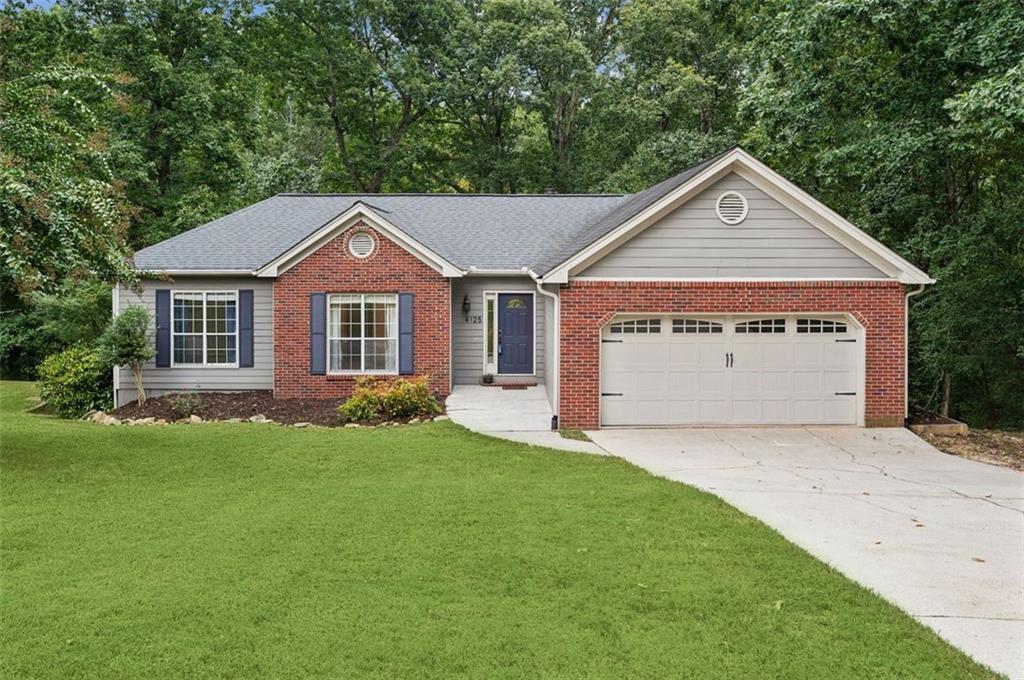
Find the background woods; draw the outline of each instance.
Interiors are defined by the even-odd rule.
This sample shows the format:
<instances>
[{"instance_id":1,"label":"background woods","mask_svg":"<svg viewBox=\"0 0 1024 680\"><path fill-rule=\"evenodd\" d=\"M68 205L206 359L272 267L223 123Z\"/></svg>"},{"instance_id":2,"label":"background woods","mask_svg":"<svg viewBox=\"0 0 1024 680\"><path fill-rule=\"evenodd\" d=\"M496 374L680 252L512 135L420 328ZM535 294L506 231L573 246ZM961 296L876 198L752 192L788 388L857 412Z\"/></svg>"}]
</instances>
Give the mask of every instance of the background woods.
<instances>
[{"instance_id":1,"label":"background woods","mask_svg":"<svg viewBox=\"0 0 1024 680\"><path fill-rule=\"evenodd\" d=\"M68 0L44 7L9 1L0 12L0 243L2 299L0 358L5 378L32 375L43 354L97 338L110 311L105 284L131 278L125 254L280 191L443 192L635 191L737 142L940 280L912 303L912 393L915 400L980 425L1024 423L1024 70L1024 4L1003 1L881 0L730 2L723 0L282 0L270 3L184 0Z\"/></svg>"}]
</instances>

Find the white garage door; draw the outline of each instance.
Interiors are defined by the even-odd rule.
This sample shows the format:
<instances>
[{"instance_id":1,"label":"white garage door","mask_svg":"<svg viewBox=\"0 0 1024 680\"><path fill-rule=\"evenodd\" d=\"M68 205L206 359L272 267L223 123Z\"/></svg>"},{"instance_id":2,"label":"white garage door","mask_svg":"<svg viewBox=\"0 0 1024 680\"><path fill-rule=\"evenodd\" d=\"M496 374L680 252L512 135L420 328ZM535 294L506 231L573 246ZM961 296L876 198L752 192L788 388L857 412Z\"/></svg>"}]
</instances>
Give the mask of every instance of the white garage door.
<instances>
[{"instance_id":1,"label":"white garage door","mask_svg":"<svg viewBox=\"0 0 1024 680\"><path fill-rule=\"evenodd\" d=\"M613 322L603 330L601 358L601 420L603 425L858 424L858 392L862 383L862 340L858 329L841 317L708 317L655 317L626 319Z\"/></svg>"}]
</instances>

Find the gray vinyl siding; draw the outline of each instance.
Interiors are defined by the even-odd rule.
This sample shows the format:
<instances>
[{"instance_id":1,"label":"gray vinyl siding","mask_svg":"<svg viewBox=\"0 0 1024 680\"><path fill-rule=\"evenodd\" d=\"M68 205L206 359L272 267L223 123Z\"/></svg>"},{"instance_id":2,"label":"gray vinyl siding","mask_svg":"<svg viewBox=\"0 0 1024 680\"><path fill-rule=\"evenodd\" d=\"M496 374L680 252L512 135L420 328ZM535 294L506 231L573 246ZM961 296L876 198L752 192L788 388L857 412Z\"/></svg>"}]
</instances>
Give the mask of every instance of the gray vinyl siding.
<instances>
[{"instance_id":1,"label":"gray vinyl siding","mask_svg":"<svg viewBox=\"0 0 1024 680\"><path fill-rule=\"evenodd\" d=\"M532 279L525 277L466 277L453 280L452 309L452 367L455 384L478 384L484 371L483 347L485 323L485 313L483 297L485 291L519 291L533 294L536 321L534 330L536 347L534 368L536 377L542 380L545 374L545 307ZM469 296L470 306L469 321L462 309L463 299ZM480 317L480 324L472 321L475 317Z\"/></svg>"},{"instance_id":2,"label":"gray vinyl siding","mask_svg":"<svg viewBox=\"0 0 1024 680\"><path fill-rule=\"evenodd\" d=\"M554 334L557 323L555 316L555 305L553 300L545 295L538 295L538 302L542 303L543 316L547 322L544 328L544 348L553 348L555 341ZM555 351L548 351L543 354L544 359L542 370L546 392L553 411L557 413L555 398L556 391L554 384L557 378L557 373L554 364Z\"/></svg>"},{"instance_id":3,"label":"gray vinyl siding","mask_svg":"<svg viewBox=\"0 0 1024 680\"><path fill-rule=\"evenodd\" d=\"M159 396L170 392L191 391L273 390L273 321L272 280L247 277L234 278L212 277L178 277L172 282L144 280L141 296L121 285L118 295L118 311L123 310L132 305L144 305L150 317L150 333L155 343L155 292L157 288L184 291L204 291L253 289L254 328L253 335L254 364L252 368L179 367L157 368L153 359L144 367L144 383L148 396ZM119 369L118 405L124 405L137 397L129 370Z\"/></svg>"},{"instance_id":4,"label":"gray vinyl siding","mask_svg":"<svg viewBox=\"0 0 1024 680\"><path fill-rule=\"evenodd\" d=\"M713 278L717 277L816 278L888 278L885 274L738 175L730 174L660 220L584 271L581 276L623 278ZM747 219L736 225L728 225L719 220L715 211L715 203L719 195L726 190L737 190L747 198L749 209Z\"/></svg>"}]
</instances>

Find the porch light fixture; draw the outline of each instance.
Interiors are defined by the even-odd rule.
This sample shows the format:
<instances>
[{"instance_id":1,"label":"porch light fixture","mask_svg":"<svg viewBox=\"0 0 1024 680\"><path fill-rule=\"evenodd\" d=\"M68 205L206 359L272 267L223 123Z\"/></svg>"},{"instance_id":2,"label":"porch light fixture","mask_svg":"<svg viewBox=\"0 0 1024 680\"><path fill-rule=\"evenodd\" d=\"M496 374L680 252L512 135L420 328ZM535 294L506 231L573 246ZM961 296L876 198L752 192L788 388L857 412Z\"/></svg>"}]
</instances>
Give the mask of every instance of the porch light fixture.
<instances>
[{"instance_id":1,"label":"porch light fixture","mask_svg":"<svg viewBox=\"0 0 1024 680\"><path fill-rule=\"evenodd\" d=\"M468 295L465 295L462 304L462 310L464 314L466 322L467 321L471 310L471 304Z\"/></svg>"}]
</instances>

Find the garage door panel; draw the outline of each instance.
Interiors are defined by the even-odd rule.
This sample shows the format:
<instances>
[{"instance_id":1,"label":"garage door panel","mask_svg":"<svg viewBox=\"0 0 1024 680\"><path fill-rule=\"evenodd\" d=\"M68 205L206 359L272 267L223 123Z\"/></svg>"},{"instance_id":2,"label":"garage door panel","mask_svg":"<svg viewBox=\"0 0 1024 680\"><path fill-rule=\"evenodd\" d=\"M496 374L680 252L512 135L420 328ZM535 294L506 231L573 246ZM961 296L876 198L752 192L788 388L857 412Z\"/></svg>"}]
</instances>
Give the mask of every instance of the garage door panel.
<instances>
[{"instance_id":1,"label":"garage door panel","mask_svg":"<svg viewBox=\"0 0 1024 680\"><path fill-rule=\"evenodd\" d=\"M722 394L730 392L731 388L731 379L729 375L723 372L704 372L700 374L700 390L704 393L715 393Z\"/></svg>"},{"instance_id":2,"label":"garage door panel","mask_svg":"<svg viewBox=\"0 0 1024 680\"><path fill-rule=\"evenodd\" d=\"M668 390L669 386L669 377L663 370L642 370L637 373L636 388L637 395L654 394L664 395Z\"/></svg>"},{"instance_id":3,"label":"garage door panel","mask_svg":"<svg viewBox=\"0 0 1024 680\"><path fill-rule=\"evenodd\" d=\"M796 333L797 323L788 318L785 332L734 334L734 325L742 317L706 317L702 320L722 324L723 333L696 332L696 324L673 324L671 318L663 318L660 333L606 335L618 342L602 343L602 392L617 396L602 396L602 423L607 425L832 424L856 424L858 415L858 390L862 384L862 342L852 326L846 334L823 332Z\"/></svg>"},{"instance_id":4,"label":"garage door panel","mask_svg":"<svg viewBox=\"0 0 1024 680\"><path fill-rule=\"evenodd\" d=\"M697 371L678 371L673 368L669 375L669 391L672 396L689 396L692 398L698 392L700 375Z\"/></svg>"},{"instance_id":5,"label":"garage door panel","mask_svg":"<svg viewBox=\"0 0 1024 680\"><path fill-rule=\"evenodd\" d=\"M728 401L724 399L703 399L699 401L699 422L703 424L726 424L730 422L729 414L730 410Z\"/></svg>"}]
</instances>

